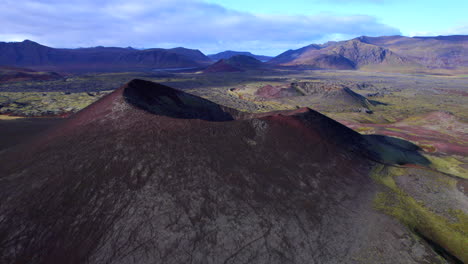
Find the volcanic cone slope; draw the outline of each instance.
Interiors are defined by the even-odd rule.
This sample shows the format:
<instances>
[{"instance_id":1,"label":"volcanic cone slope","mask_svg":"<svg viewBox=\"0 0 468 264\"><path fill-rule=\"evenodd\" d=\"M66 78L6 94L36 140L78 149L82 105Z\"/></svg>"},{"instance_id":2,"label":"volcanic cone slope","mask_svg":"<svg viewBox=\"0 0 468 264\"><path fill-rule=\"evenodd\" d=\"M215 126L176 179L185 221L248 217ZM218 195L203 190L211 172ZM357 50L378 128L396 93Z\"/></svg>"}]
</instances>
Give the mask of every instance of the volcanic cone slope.
<instances>
[{"instance_id":1,"label":"volcanic cone slope","mask_svg":"<svg viewBox=\"0 0 468 264\"><path fill-rule=\"evenodd\" d=\"M426 259L440 263L426 246L409 235L403 226L391 218L372 209L372 201L378 188L368 175L373 162L367 158L370 152L365 149L365 140L357 133L310 109L257 115L245 114L161 85L139 80L134 80L75 115L40 139L0 154L1 164L0 173L0 263L357 263L363 259L373 263L416 263Z\"/></svg>"}]
</instances>

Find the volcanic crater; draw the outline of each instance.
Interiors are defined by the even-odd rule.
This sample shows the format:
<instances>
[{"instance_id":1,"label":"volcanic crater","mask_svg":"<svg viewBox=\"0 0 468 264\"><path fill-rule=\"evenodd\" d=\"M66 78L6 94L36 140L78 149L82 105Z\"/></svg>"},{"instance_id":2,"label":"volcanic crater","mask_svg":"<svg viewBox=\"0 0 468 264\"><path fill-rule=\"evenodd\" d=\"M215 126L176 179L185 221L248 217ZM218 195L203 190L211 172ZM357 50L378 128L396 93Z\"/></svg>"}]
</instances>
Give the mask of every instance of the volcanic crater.
<instances>
[{"instance_id":1,"label":"volcanic crater","mask_svg":"<svg viewBox=\"0 0 468 264\"><path fill-rule=\"evenodd\" d=\"M258 114L244 113L160 84L139 80L133 80L70 118L36 140L0 153L3 164L0 170L0 263L358 263L359 258L374 263L420 263L427 260L442 263L426 243L414 239L406 227L393 218L373 209L375 193L383 189L370 176L375 164L416 164L423 166L428 163L411 144L381 136L370 139L311 109L303 108L297 110Z\"/></svg>"}]
</instances>

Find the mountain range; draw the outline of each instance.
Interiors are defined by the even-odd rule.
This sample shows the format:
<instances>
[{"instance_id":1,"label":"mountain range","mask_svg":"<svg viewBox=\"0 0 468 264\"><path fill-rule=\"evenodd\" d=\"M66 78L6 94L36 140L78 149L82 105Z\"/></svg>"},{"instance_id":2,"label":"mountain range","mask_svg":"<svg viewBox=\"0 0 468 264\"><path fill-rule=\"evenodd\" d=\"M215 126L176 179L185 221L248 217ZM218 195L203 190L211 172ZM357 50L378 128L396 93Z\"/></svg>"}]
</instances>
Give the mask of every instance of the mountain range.
<instances>
[{"instance_id":1,"label":"mountain range","mask_svg":"<svg viewBox=\"0 0 468 264\"><path fill-rule=\"evenodd\" d=\"M187 49L185 48L161 49L160 48L140 50L131 48L101 47L70 49L57 49L44 46L32 41L26 40L22 42L16 42L10 43L0 42L0 65L8 66L23 67L38 70L69 71L107 71L137 69L168 68L191 67L196 67L205 66L211 64L211 60L198 50Z\"/></svg>"},{"instance_id":2,"label":"mountain range","mask_svg":"<svg viewBox=\"0 0 468 264\"><path fill-rule=\"evenodd\" d=\"M314 44L295 50L288 50L267 62L272 65L295 66L305 66L314 68L331 69L364 69L377 66L385 68L400 67L439 69L455 69L461 67L468 67L468 36L411 37L395 36L373 37L362 36L351 40L336 42L330 42L320 45Z\"/></svg>"},{"instance_id":3,"label":"mountain range","mask_svg":"<svg viewBox=\"0 0 468 264\"><path fill-rule=\"evenodd\" d=\"M141 50L130 48L102 47L71 49L54 49L28 40L10 43L0 42L0 66L26 67L34 70L61 71L114 71L160 69L171 68L201 68L206 67L216 61L229 59L237 55L252 57L260 61L267 61L266 65L273 67L302 67L315 69L362 70L422 71L435 69L454 70L468 70L468 36L460 35L452 36L424 37L412 37L394 36L372 37L364 36L345 41L333 42L328 42L324 44L312 44L296 50L289 50L273 58L267 56L255 55L249 52L226 51L206 56L198 50L182 48L164 49L158 48Z\"/></svg>"}]
</instances>

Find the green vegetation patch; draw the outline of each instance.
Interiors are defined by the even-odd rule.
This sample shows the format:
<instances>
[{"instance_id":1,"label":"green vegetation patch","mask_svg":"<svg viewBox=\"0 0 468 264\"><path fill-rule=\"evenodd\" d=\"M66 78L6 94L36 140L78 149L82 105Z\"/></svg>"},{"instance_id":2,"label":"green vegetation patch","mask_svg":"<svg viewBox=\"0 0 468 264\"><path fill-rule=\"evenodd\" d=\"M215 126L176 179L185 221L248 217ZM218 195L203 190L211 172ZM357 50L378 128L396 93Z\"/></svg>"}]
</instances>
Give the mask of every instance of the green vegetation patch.
<instances>
[{"instance_id":1,"label":"green vegetation patch","mask_svg":"<svg viewBox=\"0 0 468 264\"><path fill-rule=\"evenodd\" d=\"M468 244L468 215L460 210L454 210L452 211L457 220L454 222L433 212L421 202L417 201L398 187L392 177L405 174L405 169L381 165L377 165L372 174L373 179L382 184L388 187L387 191L378 193L375 198L374 205L376 209L396 218L406 225L412 230L437 244L465 263L468 263L468 251L465 249Z\"/></svg>"},{"instance_id":2,"label":"green vegetation patch","mask_svg":"<svg viewBox=\"0 0 468 264\"><path fill-rule=\"evenodd\" d=\"M70 93L58 92L49 92L45 93L41 92L4 92L0 94L0 114L7 114L17 116L27 116L31 117L38 116L53 116L77 112L109 93L109 92Z\"/></svg>"},{"instance_id":3,"label":"green vegetation patch","mask_svg":"<svg viewBox=\"0 0 468 264\"><path fill-rule=\"evenodd\" d=\"M448 156L444 157L440 157L426 154L425 157L430 160L431 164L430 167L442 172L445 173L456 176L461 178L468 179L468 170L462 167L461 165L467 164L453 157Z\"/></svg>"}]
</instances>

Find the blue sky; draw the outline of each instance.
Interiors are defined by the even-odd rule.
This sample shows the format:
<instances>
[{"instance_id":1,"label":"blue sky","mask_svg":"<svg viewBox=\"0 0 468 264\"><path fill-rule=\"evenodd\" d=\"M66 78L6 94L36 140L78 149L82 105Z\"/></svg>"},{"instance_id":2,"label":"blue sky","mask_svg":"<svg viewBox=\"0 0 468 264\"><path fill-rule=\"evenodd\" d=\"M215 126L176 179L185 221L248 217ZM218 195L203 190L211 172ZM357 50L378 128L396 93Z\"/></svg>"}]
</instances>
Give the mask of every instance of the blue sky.
<instances>
[{"instance_id":1,"label":"blue sky","mask_svg":"<svg viewBox=\"0 0 468 264\"><path fill-rule=\"evenodd\" d=\"M398 28L403 35L411 36L416 35L427 35L454 34L458 27L468 26L468 1L458 0L449 0L445 1L435 0L303 0L269 1L259 0L255 1L247 0L209 0L208 2L219 4L225 7L241 11L264 14L291 15L309 15L311 16L326 13L345 16L348 15L369 15L377 18L379 22ZM468 34L465 30L463 34Z\"/></svg>"},{"instance_id":2,"label":"blue sky","mask_svg":"<svg viewBox=\"0 0 468 264\"><path fill-rule=\"evenodd\" d=\"M288 49L295 49L313 43L323 43L330 40L344 40L363 35L373 36L390 35L420 36L437 35L468 34L468 1L454 0L439 1L431 0L303 0L268 1L258 0L69 0L0 0L2 7L0 11L0 41L18 41L28 39L54 47L66 47L113 46L145 48L159 47L166 48L181 46L199 49L206 54L228 50L246 50L259 54L276 55Z\"/></svg>"}]
</instances>

